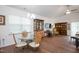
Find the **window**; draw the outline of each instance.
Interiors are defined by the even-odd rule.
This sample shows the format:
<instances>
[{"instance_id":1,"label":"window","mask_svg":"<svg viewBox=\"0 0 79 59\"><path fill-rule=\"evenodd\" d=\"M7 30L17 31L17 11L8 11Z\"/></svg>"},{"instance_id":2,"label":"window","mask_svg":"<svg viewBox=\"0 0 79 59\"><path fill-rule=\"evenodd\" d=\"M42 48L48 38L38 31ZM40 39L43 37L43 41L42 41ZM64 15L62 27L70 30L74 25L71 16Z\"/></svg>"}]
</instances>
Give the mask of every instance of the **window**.
<instances>
[{"instance_id":1,"label":"window","mask_svg":"<svg viewBox=\"0 0 79 59\"><path fill-rule=\"evenodd\" d=\"M71 24L71 35L74 36L78 31L79 33L79 22L74 22L72 23Z\"/></svg>"},{"instance_id":2,"label":"window","mask_svg":"<svg viewBox=\"0 0 79 59\"><path fill-rule=\"evenodd\" d=\"M30 19L23 17L17 16L9 15L9 19L8 22L10 30L10 32L16 32L27 31L29 31L27 32L32 31L32 27L33 27L32 23L32 19Z\"/></svg>"}]
</instances>

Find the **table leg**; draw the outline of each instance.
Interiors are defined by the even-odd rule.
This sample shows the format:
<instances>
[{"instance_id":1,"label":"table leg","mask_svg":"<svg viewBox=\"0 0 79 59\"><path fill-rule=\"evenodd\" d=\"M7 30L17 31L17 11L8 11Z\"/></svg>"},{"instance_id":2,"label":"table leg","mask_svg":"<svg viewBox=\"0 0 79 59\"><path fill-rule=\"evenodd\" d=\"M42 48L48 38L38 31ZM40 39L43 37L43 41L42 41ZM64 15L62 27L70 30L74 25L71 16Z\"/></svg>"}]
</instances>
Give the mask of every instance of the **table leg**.
<instances>
[{"instance_id":1,"label":"table leg","mask_svg":"<svg viewBox=\"0 0 79 59\"><path fill-rule=\"evenodd\" d=\"M75 44L76 44L76 48L78 48L79 44L78 39L76 39Z\"/></svg>"}]
</instances>

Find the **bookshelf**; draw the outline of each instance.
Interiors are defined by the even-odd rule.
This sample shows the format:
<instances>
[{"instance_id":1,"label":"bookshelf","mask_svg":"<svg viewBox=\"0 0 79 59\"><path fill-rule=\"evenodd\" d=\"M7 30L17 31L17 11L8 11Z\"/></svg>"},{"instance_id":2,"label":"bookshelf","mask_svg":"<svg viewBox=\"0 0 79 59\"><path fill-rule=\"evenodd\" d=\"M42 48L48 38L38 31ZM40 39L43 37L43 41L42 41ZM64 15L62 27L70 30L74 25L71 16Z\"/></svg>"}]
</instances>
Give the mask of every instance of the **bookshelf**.
<instances>
[{"instance_id":1,"label":"bookshelf","mask_svg":"<svg viewBox=\"0 0 79 59\"><path fill-rule=\"evenodd\" d=\"M67 22L64 22L60 23L55 23L55 27L57 31L59 34L60 35L67 35Z\"/></svg>"}]
</instances>

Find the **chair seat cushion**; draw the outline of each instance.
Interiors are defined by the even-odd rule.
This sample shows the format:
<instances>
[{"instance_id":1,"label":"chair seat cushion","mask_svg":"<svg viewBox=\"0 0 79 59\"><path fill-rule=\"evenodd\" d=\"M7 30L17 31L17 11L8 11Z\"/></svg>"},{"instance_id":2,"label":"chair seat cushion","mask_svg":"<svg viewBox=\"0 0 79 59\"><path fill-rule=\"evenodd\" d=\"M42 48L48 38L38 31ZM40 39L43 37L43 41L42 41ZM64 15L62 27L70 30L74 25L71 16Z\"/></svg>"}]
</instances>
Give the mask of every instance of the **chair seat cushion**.
<instances>
[{"instance_id":1,"label":"chair seat cushion","mask_svg":"<svg viewBox=\"0 0 79 59\"><path fill-rule=\"evenodd\" d=\"M20 42L22 43L18 43L14 46L19 47L26 46L28 44L25 42Z\"/></svg>"},{"instance_id":2,"label":"chair seat cushion","mask_svg":"<svg viewBox=\"0 0 79 59\"><path fill-rule=\"evenodd\" d=\"M39 47L40 44L36 44L35 42L31 42L30 44L29 42L29 46L34 47L34 48Z\"/></svg>"}]
</instances>

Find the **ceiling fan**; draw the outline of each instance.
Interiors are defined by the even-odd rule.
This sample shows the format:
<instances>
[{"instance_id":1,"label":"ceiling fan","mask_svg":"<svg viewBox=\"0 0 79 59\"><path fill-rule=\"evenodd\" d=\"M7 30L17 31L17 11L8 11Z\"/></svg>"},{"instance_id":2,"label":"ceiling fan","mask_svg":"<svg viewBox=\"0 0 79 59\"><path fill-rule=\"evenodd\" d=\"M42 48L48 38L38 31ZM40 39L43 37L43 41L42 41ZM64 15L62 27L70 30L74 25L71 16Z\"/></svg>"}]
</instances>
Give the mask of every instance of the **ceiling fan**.
<instances>
[{"instance_id":1,"label":"ceiling fan","mask_svg":"<svg viewBox=\"0 0 79 59\"><path fill-rule=\"evenodd\" d=\"M67 8L64 14L64 15L68 15L74 13L79 13L78 10L79 9L70 9L71 6L70 5L66 5L66 9Z\"/></svg>"}]
</instances>

